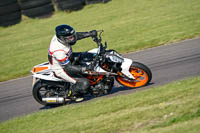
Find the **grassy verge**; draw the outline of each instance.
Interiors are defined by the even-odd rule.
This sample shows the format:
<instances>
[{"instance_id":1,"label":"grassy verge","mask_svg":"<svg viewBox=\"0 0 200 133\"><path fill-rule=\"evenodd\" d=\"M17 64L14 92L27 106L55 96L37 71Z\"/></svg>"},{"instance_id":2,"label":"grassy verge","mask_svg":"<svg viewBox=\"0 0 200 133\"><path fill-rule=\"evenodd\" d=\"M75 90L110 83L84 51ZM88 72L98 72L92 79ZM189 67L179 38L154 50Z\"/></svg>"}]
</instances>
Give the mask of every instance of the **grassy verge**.
<instances>
[{"instance_id":1,"label":"grassy verge","mask_svg":"<svg viewBox=\"0 0 200 133\"><path fill-rule=\"evenodd\" d=\"M45 111L41 111L34 114L28 115L24 117L14 119L0 124L0 129L1 133L23 133L27 132L32 133L32 132L45 133L65 132L74 133L133 133L159 133L157 132L166 133L198 133L200 129L200 77L195 77L193 78L189 78L185 80L179 81L163 86L150 89L132 94L99 99L91 101L87 103L70 105L57 108Z\"/></svg>"},{"instance_id":2,"label":"grassy verge","mask_svg":"<svg viewBox=\"0 0 200 133\"><path fill-rule=\"evenodd\" d=\"M50 18L46 19L29 19L24 17L23 21L19 24L6 28L0 28L0 43L1 47L0 52L0 62L1 66L0 73L0 81L2 81L21 76L27 75L32 66L48 60L47 59L47 51L50 40L54 33L55 26L65 23L74 26L77 31L88 31L94 29L105 29L104 39L108 41L109 47L117 50L122 53L150 47L152 47L167 43L194 37L200 35L200 1L196 0L152 0L113 0L106 4L98 4L86 6L83 10L71 13L57 12ZM86 39L79 42L74 48L75 51L84 51L96 47L90 39Z\"/></svg>"}]
</instances>

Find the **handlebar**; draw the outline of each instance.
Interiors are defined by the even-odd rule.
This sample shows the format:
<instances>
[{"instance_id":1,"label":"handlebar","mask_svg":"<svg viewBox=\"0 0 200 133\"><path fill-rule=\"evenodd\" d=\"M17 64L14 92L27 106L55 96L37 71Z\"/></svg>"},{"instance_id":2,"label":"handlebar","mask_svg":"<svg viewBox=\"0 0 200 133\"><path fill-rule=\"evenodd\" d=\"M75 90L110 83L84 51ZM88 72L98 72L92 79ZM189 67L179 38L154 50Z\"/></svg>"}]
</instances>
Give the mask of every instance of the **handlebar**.
<instances>
[{"instance_id":1,"label":"handlebar","mask_svg":"<svg viewBox=\"0 0 200 133\"><path fill-rule=\"evenodd\" d=\"M102 37L101 37L103 32L105 31L103 30L99 30L96 32L100 34L98 35L94 37L93 36L93 41L97 43L99 50L97 54L100 55L102 53L104 53L107 47L107 42L105 42L105 46L103 46L102 41Z\"/></svg>"}]
</instances>

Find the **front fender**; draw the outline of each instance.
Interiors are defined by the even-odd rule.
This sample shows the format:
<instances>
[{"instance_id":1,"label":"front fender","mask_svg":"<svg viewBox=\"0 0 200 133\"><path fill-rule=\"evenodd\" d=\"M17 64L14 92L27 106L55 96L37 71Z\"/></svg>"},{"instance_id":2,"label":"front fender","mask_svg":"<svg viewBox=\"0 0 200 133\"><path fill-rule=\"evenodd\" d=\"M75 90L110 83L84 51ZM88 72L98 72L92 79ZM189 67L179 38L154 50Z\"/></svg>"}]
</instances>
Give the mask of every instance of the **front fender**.
<instances>
[{"instance_id":1,"label":"front fender","mask_svg":"<svg viewBox=\"0 0 200 133\"><path fill-rule=\"evenodd\" d=\"M131 79L135 79L131 73L130 74L129 70L131 66L133 61L131 59L125 58L124 57L124 61L121 66L122 69L121 72L122 73Z\"/></svg>"}]
</instances>

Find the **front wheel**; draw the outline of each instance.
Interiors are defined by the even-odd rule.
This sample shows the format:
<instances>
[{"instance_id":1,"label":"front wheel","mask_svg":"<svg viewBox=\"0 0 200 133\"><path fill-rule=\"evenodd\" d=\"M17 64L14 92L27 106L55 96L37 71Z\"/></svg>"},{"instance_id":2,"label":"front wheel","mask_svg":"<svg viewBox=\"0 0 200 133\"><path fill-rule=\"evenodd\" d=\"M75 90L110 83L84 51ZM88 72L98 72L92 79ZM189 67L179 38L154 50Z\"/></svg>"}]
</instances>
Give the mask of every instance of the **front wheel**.
<instances>
[{"instance_id":1,"label":"front wheel","mask_svg":"<svg viewBox=\"0 0 200 133\"><path fill-rule=\"evenodd\" d=\"M130 80L126 78L121 76L117 76L116 79L119 83L127 87L133 88L138 87L144 86L148 84L151 80L152 79L152 75L151 71L148 67L141 63L137 62L133 62L129 70L129 71L135 78L134 80Z\"/></svg>"}]
</instances>

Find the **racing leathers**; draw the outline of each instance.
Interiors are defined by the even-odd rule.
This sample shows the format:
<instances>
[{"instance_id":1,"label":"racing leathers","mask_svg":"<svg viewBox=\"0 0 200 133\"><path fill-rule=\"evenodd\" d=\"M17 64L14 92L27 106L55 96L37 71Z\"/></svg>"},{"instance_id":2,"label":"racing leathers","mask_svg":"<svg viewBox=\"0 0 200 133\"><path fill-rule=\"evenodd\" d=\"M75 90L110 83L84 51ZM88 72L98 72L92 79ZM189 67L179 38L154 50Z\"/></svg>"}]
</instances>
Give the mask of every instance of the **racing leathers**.
<instances>
[{"instance_id":1,"label":"racing leathers","mask_svg":"<svg viewBox=\"0 0 200 133\"><path fill-rule=\"evenodd\" d=\"M56 34L52 39L49 47L48 54L48 59L52 70L57 77L61 78L67 82L73 83L72 90L72 94L75 95L79 95L87 93L87 89L88 89L90 84L88 80L89 79L84 78L81 74L86 68L78 65L72 65L71 61L70 61L73 56L79 54L77 53L72 53L72 49L71 45L63 44L62 44L56 36ZM94 36L90 33L92 32L76 32L77 41L84 38Z\"/></svg>"}]
</instances>

